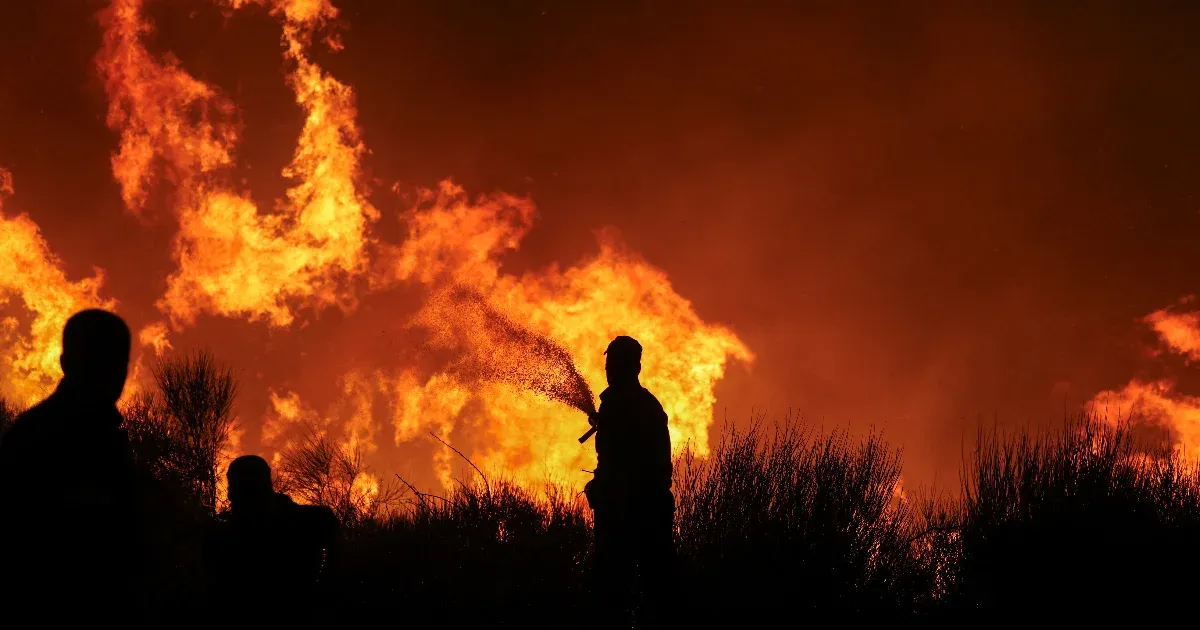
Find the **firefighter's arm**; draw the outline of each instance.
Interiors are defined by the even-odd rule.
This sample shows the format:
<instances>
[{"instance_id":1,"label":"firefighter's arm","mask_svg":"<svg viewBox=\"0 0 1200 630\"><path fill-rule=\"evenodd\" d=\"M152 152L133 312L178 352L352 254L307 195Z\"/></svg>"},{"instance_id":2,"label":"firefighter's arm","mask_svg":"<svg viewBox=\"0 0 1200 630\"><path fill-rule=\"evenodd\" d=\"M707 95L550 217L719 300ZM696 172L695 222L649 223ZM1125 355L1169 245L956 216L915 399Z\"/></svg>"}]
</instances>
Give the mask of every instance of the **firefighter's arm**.
<instances>
[{"instance_id":1,"label":"firefighter's arm","mask_svg":"<svg viewBox=\"0 0 1200 630\"><path fill-rule=\"evenodd\" d=\"M588 421L591 428L578 439L579 443L583 444L597 432L600 416L598 412L588 413Z\"/></svg>"},{"instance_id":2,"label":"firefighter's arm","mask_svg":"<svg viewBox=\"0 0 1200 630\"><path fill-rule=\"evenodd\" d=\"M657 442L655 446L656 458L659 463L658 480L662 487L669 490L672 484L673 467L670 436L666 413L660 410L661 423L657 425L655 438Z\"/></svg>"}]
</instances>

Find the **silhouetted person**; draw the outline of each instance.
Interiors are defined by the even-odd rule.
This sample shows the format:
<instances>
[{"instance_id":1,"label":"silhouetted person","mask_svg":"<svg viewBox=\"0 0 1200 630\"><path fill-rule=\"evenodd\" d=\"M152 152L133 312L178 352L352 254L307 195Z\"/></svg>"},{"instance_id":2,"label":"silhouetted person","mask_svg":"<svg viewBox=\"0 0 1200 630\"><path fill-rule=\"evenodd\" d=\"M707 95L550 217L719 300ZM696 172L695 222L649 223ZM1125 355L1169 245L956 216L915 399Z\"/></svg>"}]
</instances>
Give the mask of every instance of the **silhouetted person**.
<instances>
[{"instance_id":1,"label":"silhouetted person","mask_svg":"<svg viewBox=\"0 0 1200 630\"><path fill-rule=\"evenodd\" d=\"M53 394L18 417L0 445L0 563L4 586L0 591L4 611L12 621L27 613L42 624L55 619L85 618L90 621L128 620L140 586L137 582L143 562L133 456L117 405L127 377L131 340L129 329L117 315L101 310L86 310L73 315L64 326L61 360L63 376Z\"/></svg>"},{"instance_id":2,"label":"silhouetted person","mask_svg":"<svg viewBox=\"0 0 1200 630\"><path fill-rule=\"evenodd\" d=\"M237 458L230 464L227 474L230 510L222 514L207 549L212 588L219 601L214 603L243 621L282 623L311 621L321 604L320 590L337 534L338 520L327 507L297 505L288 495L273 490L270 466L261 457L248 455Z\"/></svg>"},{"instance_id":3,"label":"silhouetted person","mask_svg":"<svg viewBox=\"0 0 1200 630\"><path fill-rule=\"evenodd\" d=\"M675 554L673 536L674 499L671 490L672 460L667 416L658 400L639 383L642 346L631 337L619 336L606 349L606 371L609 387L600 395L601 405L592 422L597 428L596 445L598 463L593 480L585 488L594 516L596 591L605 625L628 627L627 617L638 576L648 611L659 625L666 625L675 581L674 568Z\"/></svg>"}]
</instances>

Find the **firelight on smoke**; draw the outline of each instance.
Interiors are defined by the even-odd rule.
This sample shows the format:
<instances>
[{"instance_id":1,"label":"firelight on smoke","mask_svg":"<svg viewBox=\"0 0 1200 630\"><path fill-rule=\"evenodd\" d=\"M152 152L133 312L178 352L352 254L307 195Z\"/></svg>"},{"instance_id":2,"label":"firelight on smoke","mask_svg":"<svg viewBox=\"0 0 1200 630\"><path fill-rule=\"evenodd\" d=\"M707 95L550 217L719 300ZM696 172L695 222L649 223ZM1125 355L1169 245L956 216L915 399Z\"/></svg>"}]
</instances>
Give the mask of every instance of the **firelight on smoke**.
<instances>
[{"instance_id":1,"label":"firelight on smoke","mask_svg":"<svg viewBox=\"0 0 1200 630\"><path fill-rule=\"evenodd\" d=\"M579 263L515 275L502 269L499 257L518 248L534 222L532 202L502 193L473 198L449 180L425 191L401 218L404 240L393 244L377 237L376 226L386 219L372 204L360 170L366 150L357 121L354 90L315 63L314 48L342 48L332 24L339 12L329 0L224 0L217 3L230 12L264 10L280 22L286 83L305 118L290 162L281 173L291 187L271 205L252 198L240 182L238 105L217 87L189 74L170 53L152 53L145 42L153 30L142 0L115 0L99 15L104 34L96 64L108 98L107 124L119 136L110 163L127 211L142 216L168 207L177 226L171 252L174 267L155 306L161 317L137 332L144 356L167 354L179 332L218 317L263 326L282 335L300 328L324 310L338 309L352 328L361 298L404 288L424 296L416 311L394 313L394 327L410 332L441 359L435 366L360 363L347 372L326 374L339 388L339 400L322 412L306 401L305 392L269 385L270 408L260 422L241 418L269 460L314 427L350 450L378 459L381 439L392 439L398 447L453 433L472 462L536 486L547 479L576 484L594 463L594 453L576 442L594 393L604 386L603 347L617 334L634 335L644 345L643 383L659 397L669 415L673 445L706 453L717 384L730 360L752 362L753 354L731 330L704 322L663 273L626 248L612 234L601 232L598 251ZM0 246L7 267L0 278L0 298L15 298L32 315L26 328L13 318L3 321L6 394L28 403L38 399L58 378L58 336L68 315L82 307L116 305L100 295L103 273L72 282L30 218L0 213ZM434 449L431 464L440 481L449 484L454 462L447 449ZM356 490L367 495L379 486L376 478L355 479ZM374 459L375 469L392 470L398 462ZM13 187L6 173L0 203Z\"/></svg>"},{"instance_id":2,"label":"firelight on smoke","mask_svg":"<svg viewBox=\"0 0 1200 630\"><path fill-rule=\"evenodd\" d=\"M92 277L76 281L68 280L58 258L42 236L36 224L25 214L11 215L6 211L5 202L15 189L9 172L0 168L0 303L4 307L16 296L20 301L20 305L32 315L26 332L21 332L19 319L11 315L0 320L0 333L3 337L0 364L6 375L4 394L19 404L30 405L50 393L60 376L61 331L70 315L79 310L92 307L113 307L115 302L99 297L104 275L98 269Z\"/></svg>"},{"instance_id":3,"label":"firelight on smoke","mask_svg":"<svg viewBox=\"0 0 1200 630\"><path fill-rule=\"evenodd\" d=\"M1176 382L1168 377L1152 381L1134 379L1118 391L1103 391L1095 397L1092 405L1109 413L1110 420L1129 419L1152 424L1167 430L1177 448L1188 454L1200 454L1200 398L1180 391ZM1200 312L1160 309L1146 316L1142 321L1154 330L1166 352L1181 355L1189 362L1200 359ZM1190 296L1180 301L1180 306L1191 306L1195 301Z\"/></svg>"}]
</instances>

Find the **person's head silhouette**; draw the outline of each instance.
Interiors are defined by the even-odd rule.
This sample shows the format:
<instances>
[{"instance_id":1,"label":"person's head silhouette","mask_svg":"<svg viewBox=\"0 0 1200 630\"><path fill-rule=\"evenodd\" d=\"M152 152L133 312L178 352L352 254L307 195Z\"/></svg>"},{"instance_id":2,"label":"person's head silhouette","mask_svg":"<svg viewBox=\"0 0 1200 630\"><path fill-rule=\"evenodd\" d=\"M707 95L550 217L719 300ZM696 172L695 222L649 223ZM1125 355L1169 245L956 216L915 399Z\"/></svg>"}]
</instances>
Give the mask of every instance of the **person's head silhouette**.
<instances>
[{"instance_id":1,"label":"person's head silhouette","mask_svg":"<svg viewBox=\"0 0 1200 630\"><path fill-rule=\"evenodd\" d=\"M263 458L253 455L244 455L233 460L227 470L228 494L231 509L235 514L259 512L269 506L274 496L270 466Z\"/></svg>"},{"instance_id":2,"label":"person's head silhouette","mask_svg":"<svg viewBox=\"0 0 1200 630\"><path fill-rule=\"evenodd\" d=\"M605 367L607 379L610 386L619 386L637 383L641 368L642 347L638 341L628 336L617 336L609 345L605 353L606 357Z\"/></svg>"},{"instance_id":3,"label":"person's head silhouette","mask_svg":"<svg viewBox=\"0 0 1200 630\"><path fill-rule=\"evenodd\" d=\"M131 346L131 333L124 321L114 313L98 309L89 309L77 313L69 318L64 328L60 364L62 368L64 386L71 391L72 395L107 404L115 404L122 394L127 377Z\"/></svg>"}]
</instances>

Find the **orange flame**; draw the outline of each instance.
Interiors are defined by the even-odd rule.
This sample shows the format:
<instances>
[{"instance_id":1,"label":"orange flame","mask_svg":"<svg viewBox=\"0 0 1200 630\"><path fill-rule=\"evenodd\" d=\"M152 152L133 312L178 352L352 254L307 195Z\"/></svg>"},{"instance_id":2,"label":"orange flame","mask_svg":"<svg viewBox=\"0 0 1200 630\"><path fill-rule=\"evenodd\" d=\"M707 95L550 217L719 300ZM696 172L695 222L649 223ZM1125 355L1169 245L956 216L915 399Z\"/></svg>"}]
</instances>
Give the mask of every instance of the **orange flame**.
<instances>
[{"instance_id":1,"label":"orange flame","mask_svg":"<svg viewBox=\"0 0 1200 630\"><path fill-rule=\"evenodd\" d=\"M277 462L283 451L295 444L294 437L303 430L315 429L326 435L330 426L339 425L344 436L339 445L348 452L359 451L368 455L376 450L374 436L376 427L372 421L373 399L377 387L373 380L358 372L352 372L343 376L341 380L343 397L327 415L321 415L305 403L297 392L268 392L272 410L266 417L262 429L262 443L275 451L273 458Z\"/></svg>"},{"instance_id":2,"label":"orange flame","mask_svg":"<svg viewBox=\"0 0 1200 630\"><path fill-rule=\"evenodd\" d=\"M1168 429L1178 450L1191 454L1200 454L1200 397L1192 396L1178 391L1175 383L1170 380L1145 381L1134 379L1120 390L1100 392L1093 401L1093 406L1110 413L1110 420L1132 417Z\"/></svg>"},{"instance_id":3,"label":"orange flame","mask_svg":"<svg viewBox=\"0 0 1200 630\"><path fill-rule=\"evenodd\" d=\"M1200 454L1200 398L1179 391L1175 382L1169 378L1152 381L1133 379L1120 390L1100 392L1092 401L1093 407L1114 413L1109 420L1115 421L1130 417L1165 428L1169 431L1177 449L1187 453ZM1167 351L1182 355L1189 361L1200 360L1200 312L1176 312L1166 309L1161 309L1146 316L1142 321L1151 326ZM1188 304L1194 300L1190 296L1181 300L1181 304Z\"/></svg>"},{"instance_id":4,"label":"orange flame","mask_svg":"<svg viewBox=\"0 0 1200 630\"><path fill-rule=\"evenodd\" d=\"M530 202L502 194L470 204L459 187L444 182L437 192L425 192L422 206L407 217L410 231L396 258L394 275L428 284L435 293L449 286L468 286L487 300L489 307L555 341L567 350L585 379L595 387L604 383L603 351L609 340L622 333L637 337L644 347L642 383L659 397L669 417L672 442L676 452L689 443L700 456L708 453L715 384L723 375L728 358L750 362L754 355L728 329L703 323L687 300L675 293L664 273L621 248L612 234L601 234L599 254L567 270L556 267L520 277L501 273L497 255L516 247L529 228L534 211ZM503 381L465 382L445 372L423 383L406 382L405 403L395 416L397 440L412 436L423 421L404 410L435 408L451 412L457 426L481 427L469 455L478 464L508 471L522 481L538 483L549 477L568 483L583 480L581 469L594 465L594 451L579 447L575 439L587 426L585 418L543 397ZM467 308L431 298L412 322L475 341L500 369L513 370L512 362L535 360L521 344L505 342L486 330ZM445 482L449 475L444 466L438 471Z\"/></svg>"},{"instance_id":5,"label":"orange flame","mask_svg":"<svg viewBox=\"0 0 1200 630\"><path fill-rule=\"evenodd\" d=\"M262 444L273 450L269 458L273 467L278 467L286 451L297 444L296 435L303 431L314 430L328 437L331 427L341 424L343 438L336 443L351 458L356 454L366 455L375 451L374 434L375 425L372 421L372 400L375 389L374 384L360 373L352 373L345 376L342 381L345 396L339 409L334 409L331 414L323 416L304 403L296 392L279 393L274 391L269 392L272 409L266 416L262 428ZM351 482L351 497L360 505L369 504L379 493L379 479L372 472L360 471ZM346 419L338 420L339 415L348 415Z\"/></svg>"},{"instance_id":6,"label":"orange flame","mask_svg":"<svg viewBox=\"0 0 1200 630\"><path fill-rule=\"evenodd\" d=\"M516 248L533 223L534 207L528 200L500 194L469 202L461 188L448 181L423 194L407 216L408 238L398 246L377 243L371 231L379 216L359 185L360 162L366 152L359 136L353 90L325 73L308 55L315 36L338 16L329 0L219 0L228 9L262 6L281 22L288 84L306 117L293 158L282 174L295 182L275 211L267 213L231 183L238 135L231 119L236 108L217 88L189 75L171 55L153 56L142 41L151 28L143 13L143 0L114 0L102 18L106 36L98 60L109 97L108 125L122 136L112 167L128 208L142 214L159 182L172 184L171 206L180 226L172 249L177 266L158 305L165 319L141 330L138 340L160 354L171 347L170 334L206 313L288 327L296 324L300 309L337 306L349 313L356 307L355 280L365 277L369 290L386 291L405 281L427 288L429 300L409 321L410 328L441 329L452 350L487 369L471 374L445 367L439 371L353 369L342 377L342 400L320 415L292 392L271 392L272 409L263 420L260 443L278 453L289 445L302 425L341 430L343 447L372 454L380 418L390 419L397 445L425 438L426 431L455 441L474 462L511 472L522 482L577 481L594 460L593 452L575 441L586 425L584 416L542 395L574 382L571 396L604 383L602 349L615 334L632 334L645 347L643 382L664 402L676 449L690 443L701 455L707 451L716 384L730 359L750 362L754 356L730 330L702 322L688 301L675 293L664 273L622 248L613 235L601 234L599 253L575 266L519 276L501 273L499 255ZM433 463L443 483L449 483L455 456L439 447ZM478 310L465 311L446 297L462 289L477 297ZM550 349L553 366L531 366L531 348ZM354 488L368 494L378 483L365 477ZM485 324L498 319L514 324L499 332ZM335 51L342 47L336 37L322 40ZM504 335L520 330L519 343Z\"/></svg>"},{"instance_id":7,"label":"orange flame","mask_svg":"<svg viewBox=\"0 0 1200 630\"><path fill-rule=\"evenodd\" d=\"M1192 361L1200 360L1200 313L1195 312L1177 313L1162 309L1145 317L1144 321L1152 326L1155 331L1170 350L1186 357Z\"/></svg>"},{"instance_id":8,"label":"orange flame","mask_svg":"<svg viewBox=\"0 0 1200 630\"><path fill-rule=\"evenodd\" d=\"M113 158L113 167L127 205L135 212L142 210L156 177L154 166L162 163L163 178L175 185L179 228L173 252L180 268L167 279L168 289L158 305L174 326L191 325L201 312L265 321L280 328L294 322L296 308L339 306L349 309L355 302L346 282L365 271L369 227L379 215L356 187L360 159L365 150L359 139L352 89L326 74L306 56L311 33L337 14L328 2L298 0L271 2L271 12L282 19L286 59L293 67L287 79L307 117L293 159L282 175L296 181L277 213L262 213L254 202L217 174L233 164L233 151L238 138L235 128L225 120L212 120L212 111L227 117L235 108L217 89L188 75L170 55L157 59L146 50L141 38L152 29L142 14L142 0L116 0L102 18L107 33L99 61L110 99L108 125L121 133L121 147ZM142 336L160 351L169 346L162 324ZM231 0L234 9L251 3Z\"/></svg>"},{"instance_id":9,"label":"orange flame","mask_svg":"<svg viewBox=\"0 0 1200 630\"><path fill-rule=\"evenodd\" d=\"M68 318L77 311L91 307L114 308L115 302L99 298L104 274L97 268L92 277L76 281L68 281L59 259L51 250L34 222L25 214L9 216L3 212L6 198L13 193L12 177L6 170L0 168L0 305L5 305L16 296L28 317L28 329L22 333L21 319L11 312L0 321L0 337L4 340L0 353L0 366L4 371L2 395L26 406L35 403L52 391L62 374L59 362L62 330Z\"/></svg>"},{"instance_id":10,"label":"orange flame","mask_svg":"<svg viewBox=\"0 0 1200 630\"><path fill-rule=\"evenodd\" d=\"M242 443L245 430L236 425L231 429L228 441L223 446L217 456L217 470L216 499L218 507L226 507L228 500L228 484L227 473L230 463L243 452Z\"/></svg>"},{"instance_id":11,"label":"orange flame","mask_svg":"<svg viewBox=\"0 0 1200 630\"><path fill-rule=\"evenodd\" d=\"M121 131L119 150L112 156L112 168L127 207L138 215L144 211L159 173L173 185L191 187L198 178L233 164L232 150L237 139L236 131L229 119L235 108L216 88L194 78L180 68L178 60L169 54L157 59L147 51L141 41L154 30L141 16L144 0L115 0L99 17L104 30L103 46L98 58L98 65L109 99L107 122L110 128ZM213 114L220 116L221 120L209 120Z\"/></svg>"}]
</instances>

